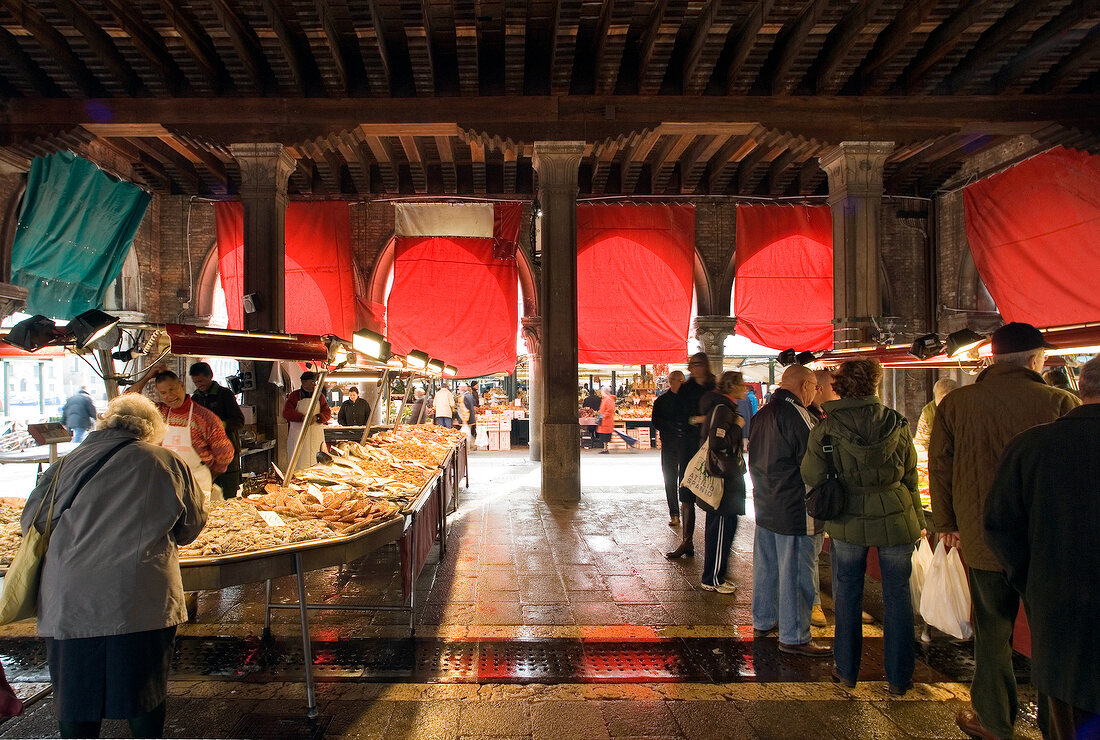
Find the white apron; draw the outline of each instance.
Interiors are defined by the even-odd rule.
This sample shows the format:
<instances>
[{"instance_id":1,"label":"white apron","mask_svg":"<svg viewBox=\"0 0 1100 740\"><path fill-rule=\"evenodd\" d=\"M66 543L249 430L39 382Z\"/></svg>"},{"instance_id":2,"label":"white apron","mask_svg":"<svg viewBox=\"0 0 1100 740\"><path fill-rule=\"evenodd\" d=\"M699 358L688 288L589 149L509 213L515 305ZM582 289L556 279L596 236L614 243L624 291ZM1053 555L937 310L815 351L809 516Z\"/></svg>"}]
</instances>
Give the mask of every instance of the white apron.
<instances>
[{"instance_id":1,"label":"white apron","mask_svg":"<svg viewBox=\"0 0 1100 740\"><path fill-rule=\"evenodd\" d=\"M189 411L187 422L185 426L178 426L171 423L171 413L170 409L167 420L167 427L162 446L178 455L190 468L200 488L209 499L213 486L211 471L202 461L192 444L191 437L191 422L195 401L191 401L192 405Z\"/></svg>"},{"instance_id":2,"label":"white apron","mask_svg":"<svg viewBox=\"0 0 1100 740\"><path fill-rule=\"evenodd\" d=\"M306 434L302 450L299 455L297 466L299 469L311 466L316 463L316 452L322 449L325 441L323 427L315 422L311 416L306 418L303 422L289 422L288 437L288 464L300 434ZM296 406L297 412L305 417L309 409L311 397L303 397Z\"/></svg>"}]
</instances>

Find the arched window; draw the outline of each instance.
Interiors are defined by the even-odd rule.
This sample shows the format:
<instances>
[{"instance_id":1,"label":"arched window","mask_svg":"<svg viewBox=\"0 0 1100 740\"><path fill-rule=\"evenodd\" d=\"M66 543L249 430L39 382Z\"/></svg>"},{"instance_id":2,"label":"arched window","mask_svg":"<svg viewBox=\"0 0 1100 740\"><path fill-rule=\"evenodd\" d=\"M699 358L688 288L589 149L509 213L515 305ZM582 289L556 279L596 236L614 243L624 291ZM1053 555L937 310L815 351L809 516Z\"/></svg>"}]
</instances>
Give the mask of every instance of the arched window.
<instances>
[{"instance_id":1,"label":"arched window","mask_svg":"<svg viewBox=\"0 0 1100 740\"><path fill-rule=\"evenodd\" d=\"M217 245L215 241L208 249L200 270L195 291L194 315L203 323L211 327L224 328L228 327L228 317L225 296L223 291L218 267L219 263Z\"/></svg>"}]
</instances>

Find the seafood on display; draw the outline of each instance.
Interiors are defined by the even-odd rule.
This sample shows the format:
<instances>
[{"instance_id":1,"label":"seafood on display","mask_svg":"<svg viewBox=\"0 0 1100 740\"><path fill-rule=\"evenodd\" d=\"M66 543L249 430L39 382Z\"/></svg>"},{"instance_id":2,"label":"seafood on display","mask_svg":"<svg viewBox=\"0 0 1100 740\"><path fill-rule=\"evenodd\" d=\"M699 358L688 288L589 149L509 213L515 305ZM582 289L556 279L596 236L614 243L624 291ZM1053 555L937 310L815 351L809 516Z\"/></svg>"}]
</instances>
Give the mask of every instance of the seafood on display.
<instances>
[{"instance_id":1,"label":"seafood on display","mask_svg":"<svg viewBox=\"0 0 1100 740\"><path fill-rule=\"evenodd\" d=\"M255 506L238 499L231 499L213 503L207 509L207 524L197 539L188 545L179 548L180 557L206 557L261 550L282 545L313 540L329 539L344 534L325 522L315 519L298 519L291 517L278 517L283 522L274 526L264 519Z\"/></svg>"},{"instance_id":2,"label":"seafood on display","mask_svg":"<svg viewBox=\"0 0 1100 740\"><path fill-rule=\"evenodd\" d=\"M9 566L22 541L20 520L24 504L23 499L7 498L0 498L0 568Z\"/></svg>"}]
</instances>

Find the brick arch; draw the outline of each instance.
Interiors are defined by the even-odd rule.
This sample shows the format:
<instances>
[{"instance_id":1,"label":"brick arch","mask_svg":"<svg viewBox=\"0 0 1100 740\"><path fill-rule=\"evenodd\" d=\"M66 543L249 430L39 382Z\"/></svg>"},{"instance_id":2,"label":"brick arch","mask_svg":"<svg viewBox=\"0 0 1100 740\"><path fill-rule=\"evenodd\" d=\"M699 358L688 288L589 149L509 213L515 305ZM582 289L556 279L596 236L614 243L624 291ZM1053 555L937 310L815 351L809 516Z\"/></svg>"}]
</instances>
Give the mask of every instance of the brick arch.
<instances>
[{"instance_id":1,"label":"brick arch","mask_svg":"<svg viewBox=\"0 0 1100 740\"><path fill-rule=\"evenodd\" d=\"M4 217L3 228L0 232L0 282L10 283L11 277L12 252L19 214L26 189L26 177L21 177L19 183L8 202L4 207L3 212Z\"/></svg>"}]
</instances>

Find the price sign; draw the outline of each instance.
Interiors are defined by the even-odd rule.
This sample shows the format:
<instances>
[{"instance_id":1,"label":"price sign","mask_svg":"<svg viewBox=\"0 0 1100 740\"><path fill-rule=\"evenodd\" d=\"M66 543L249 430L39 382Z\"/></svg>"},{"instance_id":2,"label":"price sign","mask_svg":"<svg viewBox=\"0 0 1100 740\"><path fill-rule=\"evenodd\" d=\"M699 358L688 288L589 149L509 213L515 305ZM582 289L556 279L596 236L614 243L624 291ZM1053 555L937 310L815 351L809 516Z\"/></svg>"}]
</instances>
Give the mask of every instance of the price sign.
<instances>
[{"instance_id":1,"label":"price sign","mask_svg":"<svg viewBox=\"0 0 1100 740\"><path fill-rule=\"evenodd\" d=\"M261 511L258 512L263 520L271 527L283 527L287 526L285 522L278 513L270 511Z\"/></svg>"}]
</instances>

